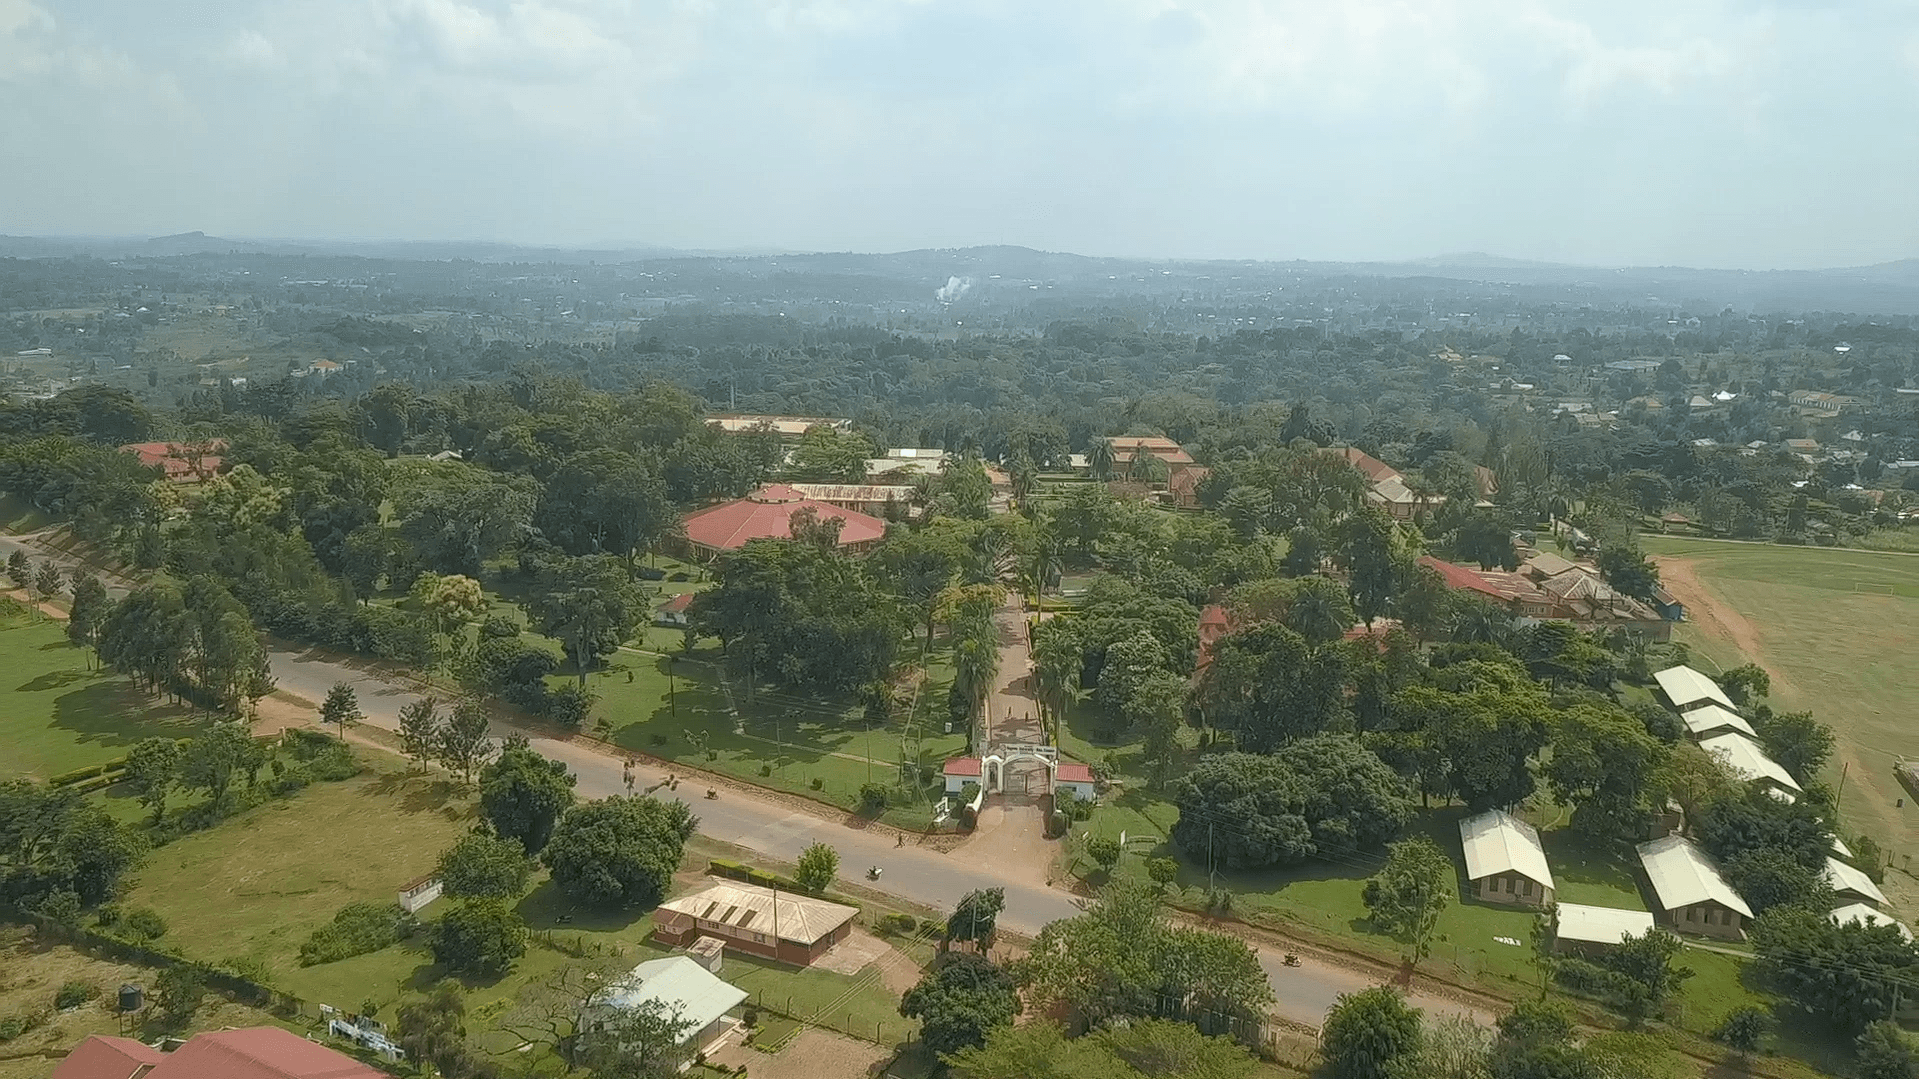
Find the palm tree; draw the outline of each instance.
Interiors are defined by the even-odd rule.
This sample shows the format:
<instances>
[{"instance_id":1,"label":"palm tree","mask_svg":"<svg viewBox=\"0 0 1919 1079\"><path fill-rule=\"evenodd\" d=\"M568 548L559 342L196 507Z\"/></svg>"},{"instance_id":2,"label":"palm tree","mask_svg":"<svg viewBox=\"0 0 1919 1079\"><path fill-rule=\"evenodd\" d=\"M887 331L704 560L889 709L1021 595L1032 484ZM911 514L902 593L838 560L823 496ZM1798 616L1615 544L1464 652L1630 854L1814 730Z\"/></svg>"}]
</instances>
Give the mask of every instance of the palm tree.
<instances>
[{"instance_id":1,"label":"palm tree","mask_svg":"<svg viewBox=\"0 0 1919 1079\"><path fill-rule=\"evenodd\" d=\"M1285 620L1286 625L1309 640L1320 643L1338 640L1352 627L1354 620L1352 608L1338 584L1325 578L1315 576L1300 579L1294 598L1288 608Z\"/></svg>"},{"instance_id":2,"label":"palm tree","mask_svg":"<svg viewBox=\"0 0 1919 1079\"><path fill-rule=\"evenodd\" d=\"M1102 438L1094 441L1088 458L1092 474L1095 478L1103 481L1112 479L1115 474L1116 457L1114 447L1109 439Z\"/></svg>"},{"instance_id":3,"label":"palm tree","mask_svg":"<svg viewBox=\"0 0 1919 1079\"><path fill-rule=\"evenodd\" d=\"M1033 491L1037 483L1038 469L1029 454L1022 448L1014 456L1009 466L1011 485L1011 492L1015 500L1024 502Z\"/></svg>"}]
</instances>

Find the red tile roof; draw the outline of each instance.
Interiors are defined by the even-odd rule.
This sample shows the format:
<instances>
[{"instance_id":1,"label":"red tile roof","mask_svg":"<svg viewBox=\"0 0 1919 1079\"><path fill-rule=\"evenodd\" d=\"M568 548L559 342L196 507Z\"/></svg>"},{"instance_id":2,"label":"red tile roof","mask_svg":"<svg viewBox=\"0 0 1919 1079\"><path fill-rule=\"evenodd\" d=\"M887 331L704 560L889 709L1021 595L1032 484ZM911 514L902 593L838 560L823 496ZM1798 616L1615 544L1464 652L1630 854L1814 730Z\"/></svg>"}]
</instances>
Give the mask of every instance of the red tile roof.
<instances>
[{"instance_id":1,"label":"red tile roof","mask_svg":"<svg viewBox=\"0 0 1919 1079\"><path fill-rule=\"evenodd\" d=\"M980 776L982 772L982 762L980 758L973 757L952 758L946 761L943 770L943 775L956 776Z\"/></svg>"},{"instance_id":2,"label":"red tile roof","mask_svg":"<svg viewBox=\"0 0 1919 1079\"><path fill-rule=\"evenodd\" d=\"M202 443L150 442L129 444L121 447L122 451L134 454L143 466L163 468L168 479L192 477L210 477L224 470L223 454L228 444L225 439L212 439Z\"/></svg>"},{"instance_id":3,"label":"red tile roof","mask_svg":"<svg viewBox=\"0 0 1919 1079\"><path fill-rule=\"evenodd\" d=\"M790 486L775 484L764 487L749 497L696 511L683 518L686 537L693 544L715 550L736 550L751 540L761 538L784 539L791 536L790 518L802 508L812 508L820 520L837 519L844 521L840 535L840 546L871 544L882 538L886 531L886 522L873 516L806 498Z\"/></svg>"},{"instance_id":4,"label":"red tile roof","mask_svg":"<svg viewBox=\"0 0 1919 1079\"><path fill-rule=\"evenodd\" d=\"M277 1027L259 1027L196 1034L172 1054L163 1054L128 1039L93 1036L84 1041L53 1071L53 1079L391 1079L387 1074L339 1052Z\"/></svg>"},{"instance_id":5,"label":"red tile roof","mask_svg":"<svg viewBox=\"0 0 1919 1079\"><path fill-rule=\"evenodd\" d=\"M1427 566L1437 571L1448 589L1475 591L1497 600L1502 600L1506 598L1500 590L1473 570L1430 556L1422 556L1417 559L1419 565Z\"/></svg>"},{"instance_id":6,"label":"red tile roof","mask_svg":"<svg viewBox=\"0 0 1919 1079\"><path fill-rule=\"evenodd\" d=\"M695 597L696 593L684 593L675 596L660 605L659 610L670 613L681 613L686 611Z\"/></svg>"},{"instance_id":7,"label":"red tile roof","mask_svg":"<svg viewBox=\"0 0 1919 1079\"><path fill-rule=\"evenodd\" d=\"M1056 782L1092 783L1094 779L1093 772L1089 765L1075 762L1062 762L1057 765L1055 776Z\"/></svg>"},{"instance_id":8,"label":"red tile roof","mask_svg":"<svg viewBox=\"0 0 1919 1079\"><path fill-rule=\"evenodd\" d=\"M1356 468L1366 475L1369 482L1376 483L1401 475L1395 469L1361 450L1354 447L1343 447L1336 451Z\"/></svg>"},{"instance_id":9,"label":"red tile roof","mask_svg":"<svg viewBox=\"0 0 1919 1079\"><path fill-rule=\"evenodd\" d=\"M161 1063L164 1058L161 1053L137 1041L119 1037L95 1035L84 1040L57 1065L52 1073L53 1079L131 1079L140 1074L143 1068Z\"/></svg>"}]
</instances>

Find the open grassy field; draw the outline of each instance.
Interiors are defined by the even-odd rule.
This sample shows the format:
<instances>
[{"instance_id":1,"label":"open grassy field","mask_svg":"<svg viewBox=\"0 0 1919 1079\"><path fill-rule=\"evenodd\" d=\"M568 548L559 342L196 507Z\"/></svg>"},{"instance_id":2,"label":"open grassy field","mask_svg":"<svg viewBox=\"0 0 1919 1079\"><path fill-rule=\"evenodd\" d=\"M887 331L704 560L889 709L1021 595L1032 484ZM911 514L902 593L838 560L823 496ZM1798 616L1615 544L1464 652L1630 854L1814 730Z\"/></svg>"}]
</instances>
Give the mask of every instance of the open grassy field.
<instances>
[{"instance_id":1,"label":"open grassy field","mask_svg":"<svg viewBox=\"0 0 1919 1079\"><path fill-rule=\"evenodd\" d=\"M1707 657L1702 667L1712 670L1751 661L1771 672L1774 707L1811 710L1835 731L1839 740L1825 780L1837 784L1844 775L1841 805L1849 832L1866 831L1899 857L1914 852L1919 807L1896 805L1908 796L1894 776L1893 765L1901 758L1919 756L1919 725L1912 721L1912 680L1919 671L1919 556L1646 536L1643 545L1660 560L1663 577L1687 605L1687 622L1676 636Z\"/></svg>"},{"instance_id":2,"label":"open grassy field","mask_svg":"<svg viewBox=\"0 0 1919 1079\"><path fill-rule=\"evenodd\" d=\"M93 667L86 652L67 643L62 624L32 613L12 601L0 601L0 710L0 776L27 775L44 779L67 771L123 756L134 743L152 735L187 736L204 726L205 719L188 708L156 701L136 689L127 678Z\"/></svg>"}]
</instances>

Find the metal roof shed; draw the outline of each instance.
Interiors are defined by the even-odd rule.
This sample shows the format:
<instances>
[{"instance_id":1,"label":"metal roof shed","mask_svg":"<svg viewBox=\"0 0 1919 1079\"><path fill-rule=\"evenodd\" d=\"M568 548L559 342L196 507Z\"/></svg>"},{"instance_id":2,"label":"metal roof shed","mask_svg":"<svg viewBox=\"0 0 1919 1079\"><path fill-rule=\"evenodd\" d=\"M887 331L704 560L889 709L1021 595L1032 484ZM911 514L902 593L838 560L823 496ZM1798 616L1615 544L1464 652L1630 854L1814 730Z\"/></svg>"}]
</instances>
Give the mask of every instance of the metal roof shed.
<instances>
[{"instance_id":1,"label":"metal roof shed","mask_svg":"<svg viewBox=\"0 0 1919 1079\"><path fill-rule=\"evenodd\" d=\"M1654 677L1660 688L1674 707L1684 709L1700 703L1717 703L1731 710L1736 706L1711 679L1687 665L1679 665L1657 672Z\"/></svg>"}]
</instances>

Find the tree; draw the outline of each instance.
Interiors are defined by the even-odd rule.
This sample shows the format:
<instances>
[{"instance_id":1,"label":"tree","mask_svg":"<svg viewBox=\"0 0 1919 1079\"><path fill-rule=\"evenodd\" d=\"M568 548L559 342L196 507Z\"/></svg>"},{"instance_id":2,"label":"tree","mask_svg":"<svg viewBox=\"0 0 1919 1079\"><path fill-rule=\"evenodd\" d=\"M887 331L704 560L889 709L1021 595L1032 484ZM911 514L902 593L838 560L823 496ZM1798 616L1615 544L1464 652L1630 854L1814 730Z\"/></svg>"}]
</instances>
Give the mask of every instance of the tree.
<instances>
[{"instance_id":1,"label":"tree","mask_svg":"<svg viewBox=\"0 0 1919 1079\"><path fill-rule=\"evenodd\" d=\"M1340 996L1328 1014L1320 1032L1322 1052L1335 1079L1394 1079L1403 1063L1412 1061L1420 1051L1422 1036L1421 1012L1407 1004L1402 994L1392 987L1382 986Z\"/></svg>"},{"instance_id":2,"label":"tree","mask_svg":"<svg viewBox=\"0 0 1919 1079\"><path fill-rule=\"evenodd\" d=\"M633 633L646 609L645 598L624 565L610 555L568 560L542 581L542 588L526 606L542 633L560 641L569 659L574 663L579 684L584 687L589 672L601 657L612 654Z\"/></svg>"},{"instance_id":3,"label":"tree","mask_svg":"<svg viewBox=\"0 0 1919 1079\"><path fill-rule=\"evenodd\" d=\"M835 849L821 842L815 842L803 850L796 865L795 882L802 890L815 894L822 894L835 878L838 869L839 857Z\"/></svg>"},{"instance_id":4,"label":"tree","mask_svg":"<svg viewBox=\"0 0 1919 1079\"><path fill-rule=\"evenodd\" d=\"M1919 972L1919 950L1892 924L1867 925L1857 920L1835 925L1822 910L1787 905L1764 913L1752 923L1750 936L1759 959L1757 966L1781 995L1846 1034L1860 1031L1876 1021L1890 1018L1903 991Z\"/></svg>"},{"instance_id":5,"label":"tree","mask_svg":"<svg viewBox=\"0 0 1919 1079\"><path fill-rule=\"evenodd\" d=\"M34 590L43 600L49 600L60 592L63 586L63 575L58 565L48 560L41 563L34 577L33 584Z\"/></svg>"},{"instance_id":6,"label":"tree","mask_svg":"<svg viewBox=\"0 0 1919 1079\"><path fill-rule=\"evenodd\" d=\"M163 818L168 792L181 776L183 753L177 740L166 737L151 737L136 743L128 753L126 766L128 778L138 793L140 801L151 810L156 826Z\"/></svg>"},{"instance_id":7,"label":"tree","mask_svg":"<svg viewBox=\"0 0 1919 1079\"><path fill-rule=\"evenodd\" d=\"M1601 575L1615 590L1649 603L1659 585L1659 570L1636 548L1624 545L1610 545L1601 550L1596 563Z\"/></svg>"},{"instance_id":8,"label":"tree","mask_svg":"<svg viewBox=\"0 0 1919 1079\"><path fill-rule=\"evenodd\" d=\"M1157 889L1128 881L1109 885L1091 907L1076 917L1052 922L1042 929L1029 955L1018 964L1017 974L1035 1008L1064 1007L1079 1018L1093 1025L1112 1018L1166 1015L1168 1006L1209 1030L1257 1019L1273 994L1256 954L1238 938L1194 929L1174 929L1165 916Z\"/></svg>"},{"instance_id":9,"label":"tree","mask_svg":"<svg viewBox=\"0 0 1919 1079\"><path fill-rule=\"evenodd\" d=\"M33 581L34 573L30 559L23 549L17 548L7 558L7 573L17 588L29 588Z\"/></svg>"},{"instance_id":10,"label":"tree","mask_svg":"<svg viewBox=\"0 0 1919 1079\"><path fill-rule=\"evenodd\" d=\"M189 741L180 765L179 782L186 789L207 791L210 802L216 805L223 803L232 781L236 776L251 776L265 761L266 751L253 740L244 725L236 722L216 723L204 734Z\"/></svg>"},{"instance_id":11,"label":"tree","mask_svg":"<svg viewBox=\"0 0 1919 1079\"><path fill-rule=\"evenodd\" d=\"M435 759L451 770L459 773L463 782L470 782L474 769L491 756L490 719L484 705L475 698L467 697L456 703L449 718L442 727L434 751Z\"/></svg>"},{"instance_id":12,"label":"tree","mask_svg":"<svg viewBox=\"0 0 1919 1079\"><path fill-rule=\"evenodd\" d=\"M562 762L547 759L532 749L524 736L515 734L504 741L499 757L481 772L481 812L498 836L519 842L528 854L538 854L547 844L559 819L574 803L576 778Z\"/></svg>"},{"instance_id":13,"label":"tree","mask_svg":"<svg viewBox=\"0 0 1919 1079\"><path fill-rule=\"evenodd\" d=\"M1004 889L997 887L970 891L964 895L946 921L942 936L943 943L948 944L957 941L972 941L978 944L982 952L989 950L996 932L996 918L1004 906L1005 896Z\"/></svg>"},{"instance_id":14,"label":"tree","mask_svg":"<svg viewBox=\"0 0 1919 1079\"><path fill-rule=\"evenodd\" d=\"M580 1034L574 1056L577 1063L587 1068L591 1079L676 1079L686 1056L684 1045L694 1022L684 1017L681 1004L654 999L601 1008L606 1017L595 1022L596 1029Z\"/></svg>"},{"instance_id":15,"label":"tree","mask_svg":"<svg viewBox=\"0 0 1919 1079\"><path fill-rule=\"evenodd\" d=\"M1347 735L1321 735L1288 744L1272 756L1232 753L1207 756L1173 786L1173 797L1182 812L1170 838L1197 865L1244 869L1296 864L1316 855L1343 856L1374 847L1397 834L1411 818L1415 806L1405 782L1373 753Z\"/></svg>"},{"instance_id":16,"label":"tree","mask_svg":"<svg viewBox=\"0 0 1919 1079\"><path fill-rule=\"evenodd\" d=\"M1635 837L1659 787L1658 775L1671 750L1648 732L1641 720L1613 706L1582 704L1560 711L1555 720L1552 755L1544 770L1550 788L1561 803L1574 805L1573 826L1587 835L1607 841Z\"/></svg>"},{"instance_id":17,"label":"tree","mask_svg":"<svg viewBox=\"0 0 1919 1079\"><path fill-rule=\"evenodd\" d=\"M1777 713L1762 704L1755 710L1753 726L1767 752L1799 780L1809 782L1815 779L1832 752L1836 738L1829 727L1816 721L1810 712Z\"/></svg>"},{"instance_id":18,"label":"tree","mask_svg":"<svg viewBox=\"0 0 1919 1079\"><path fill-rule=\"evenodd\" d=\"M1760 1053L1776 1026L1771 1010L1759 1005L1746 1004L1737 1006L1728 1012L1714 1032L1713 1037L1738 1053L1749 1055Z\"/></svg>"},{"instance_id":19,"label":"tree","mask_svg":"<svg viewBox=\"0 0 1919 1079\"><path fill-rule=\"evenodd\" d=\"M1314 575L1299 578L1285 616L1285 624L1310 642L1321 644L1338 640L1354 625L1355 616L1345 591L1336 582L1324 577Z\"/></svg>"},{"instance_id":20,"label":"tree","mask_svg":"<svg viewBox=\"0 0 1919 1079\"><path fill-rule=\"evenodd\" d=\"M1349 589L1354 610L1368 625L1389 610L1397 590L1398 570L1394 555L1394 526L1385 513L1370 505L1348 519L1342 557L1349 575Z\"/></svg>"},{"instance_id":21,"label":"tree","mask_svg":"<svg viewBox=\"0 0 1919 1079\"><path fill-rule=\"evenodd\" d=\"M1295 631L1280 625L1264 625L1225 636L1212 643L1210 661L1194 690L1194 702L1212 726L1236 731L1238 746L1252 752L1268 752L1288 740L1316 734L1335 727L1343 715L1345 672L1344 653L1334 646L1315 647Z\"/></svg>"},{"instance_id":22,"label":"tree","mask_svg":"<svg viewBox=\"0 0 1919 1079\"><path fill-rule=\"evenodd\" d=\"M1111 439L1099 438L1094 440L1089 452L1088 459L1091 473L1095 479L1103 481L1111 480L1116 474L1116 455Z\"/></svg>"},{"instance_id":23,"label":"tree","mask_svg":"<svg viewBox=\"0 0 1919 1079\"><path fill-rule=\"evenodd\" d=\"M443 720L438 708L438 699L430 695L410 702L399 709L397 733L404 756L420 764L424 772L428 760L433 757L442 735Z\"/></svg>"},{"instance_id":24,"label":"tree","mask_svg":"<svg viewBox=\"0 0 1919 1079\"><path fill-rule=\"evenodd\" d=\"M984 1044L990 1030L1010 1024L1021 1008L1013 977L980 955L951 953L939 957L919 982L902 997L899 1014L922 1021L920 1040L930 1050L941 1055Z\"/></svg>"},{"instance_id":25,"label":"tree","mask_svg":"<svg viewBox=\"0 0 1919 1079\"><path fill-rule=\"evenodd\" d=\"M497 977L505 973L514 960L525 954L526 929L520 915L503 900L496 898L476 898L462 901L443 914L435 924L429 940L429 947L437 962L450 972L468 972L488 977Z\"/></svg>"},{"instance_id":26,"label":"tree","mask_svg":"<svg viewBox=\"0 0 1919 1079\"><path fill-rule=\"evenodd\" d=\"M1859 1079L1916 1079L1919 1075L1919 1052L1915 1052L1912 1040L1897 1023L1889 1020L1880 1020L1867 1025L1854 1041Z\"/></svg>"},{"instance_id":27,"label":"tree","mask_svg":"<svg viewBox=\"0 0 1919 1079\"><path fill-rule=\"evenodd\" d=\"M181 962L165 967L155 979L155 992L161 1010L168 1022L174 1025L182 1025L192 1018L204 999L207 991L207 969L198 964L187 962Z\"/></svg>"},{"instance_id":28,"label":"tree","mask_svg":"<svg viewBox=\"0 0 1919 1079\"><path fill-rule=\"evenodd\" d=\"M1796 860L1790 852L1766 847L1758 847L1741 852L1723 865L1723 876L1759 915L1777 906L1802 905L1828 909L1834 906L1832 888L1825 878L1823 864L1818 870Z\"/></svg>"},{"instance_id":29,"label":"tree","mask_svg":"<svg viewBox=\"0 0 1919 1079\"><path fill-rule=\"evenodd\" d=\"M1085 841L1085 852L1101 871L1109 875L1117 865L1123 852L1118 840L1108 836L1092 836Z\"/></svg>"},{"instance_id":30,"label":"tree","mask_svg":"<svg viewBox=\"0 0 1919 1079\"><path fill-rule=\"evenodd\" d=\"M1138 1019L1069 1039L1057 1023L1046 1021L996 1027L987 1034L984 1045L965 1048L946 1057L950 1070L959 1079L1247 1079L1259 1066L1256 1058L1231 1038L1204 1035L1191 1024L1157 1019Z\"/></svg>"},{"instance_id":31,"label":"tree","mask_svg":"<svg viewBox=\"0 0 1919 1079\"><path fill-rule=\"evenodd\" d=\"M357 694L352 686L342 681L334 684L328 691L321 707L319 717L322 724L337 724L341 739L344 743L349 726L364 721L365 717L357 702Z\"/></svg>"},{"instance_id":32,"label":"tree","mask_svg":"<svg viewBox=\"0 0 1919 1079\"><path fill-rule=\"evenodd\" d=\"M454 897L516 899L523 893L531 870L531 863L518 839L499 838L478 831L464 836L440 856L438 871L445 894Z\"/></svg>"},{"instance_id":33,"label":"tree","mask_svg":"<svg viewBox=\"0 0 1919 1079\"><path fill-rule=\"evenodd\" d=\"M429 1063L447 1077L468 1075L473 1071L472 1051L467 1047L464 1021L466 1010L458 984L450 980L440 982L427 997L410 1001L399 1008L394 1026L396 1042L413 1060Z\"/></svg>"},{"instance_id":34,"label":"tree","mask_svg":"<svg viewBox=\"0 0 1919 1079\"><path fill-rule=\"evenodd\" d=\"M110 612L112 604L104 585L95 574L82 574L75 577L73 584L73 596L66 631L69 641L76 647L90 647L95 644L99 632Z\"/></svg>"},{"instance_id":35,"label":"tree","mask_svg":"<svg viewBox=\"0 0 1919 1079\"><path fill-rule=\"evenodd\" d=\"M1717 681L1721 688L1735 704L1744 705L1752 702L1755 698L1767 696L1770 691L1770 674L1763 668L1751 662L1723 671Z\"/></svg>"},{"instance_id":36,"label":"tree","mask_svg":"<svg viewBox=\"0 0 1919 1079\"><path fill-rule=\"evenodd\" d=\"M1376 927L1407 941L1412 947L1411 962L1415 965L1428 954L1430 938L1439 917L1451 899L1455 874L1451 859L1428 837L1422 835L1390 844L1386 865L1366 884L1362 898Z\"/></svg>"},{"instance_id":37,"label":"tree","mask_svg":"<svg viewBox=\"0 0 1919 1079\"><path fill-rule=\"evenodd\" d=\"M663 898L680 861L686 839L692 834L697 820L683 802L664 802L648 797L616 797L585 803L568 810L541 855L559 889L580 903L602 908L655 906Z\"/></svg>"}]
</instances>

